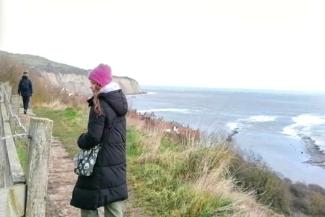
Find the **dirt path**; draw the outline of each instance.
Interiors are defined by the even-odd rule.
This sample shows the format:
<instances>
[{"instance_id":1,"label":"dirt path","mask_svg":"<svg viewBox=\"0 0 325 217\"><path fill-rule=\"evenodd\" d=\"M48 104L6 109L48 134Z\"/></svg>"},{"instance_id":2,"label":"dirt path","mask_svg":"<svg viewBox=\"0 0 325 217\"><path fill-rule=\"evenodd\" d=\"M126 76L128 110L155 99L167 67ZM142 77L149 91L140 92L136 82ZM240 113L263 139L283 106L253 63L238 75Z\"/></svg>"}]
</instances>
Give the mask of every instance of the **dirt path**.
<instances>
[{"instance_id":1,"label":"dirt path","mask_svg":"<svg viewBox=\"0 0 325 217\"><path fill-rule=\"evenodd\" d=\"M77 177L73 172L73 161L68 155L60 141L53 139L52 142L50 160L49 177L48 190L47 217L76 217L80 216L80 210L69 205L72 193L73 188L76 181ZM142 209L134 206L134 195L131 189L129 192L129 198L125 204L125 217L145 217L144 213ZM100 215L103 216L101 209L100 211Z\"/></svg>"},{"instance_id":2,"label":"dirt path","mask_svg":"<svg viewBox=\"0 0 325 217\"><path fill-rule=\"evenodd\" d=\"M77 177L73 172L73 161L69 158L68 154L62 146L62 144L57 140L53 138L51 148L50 161L48 189L47 217L75 217L80 216L80 210L69 205L71 197L73 188L76 181Z\"/></svg>"}]
</instances>

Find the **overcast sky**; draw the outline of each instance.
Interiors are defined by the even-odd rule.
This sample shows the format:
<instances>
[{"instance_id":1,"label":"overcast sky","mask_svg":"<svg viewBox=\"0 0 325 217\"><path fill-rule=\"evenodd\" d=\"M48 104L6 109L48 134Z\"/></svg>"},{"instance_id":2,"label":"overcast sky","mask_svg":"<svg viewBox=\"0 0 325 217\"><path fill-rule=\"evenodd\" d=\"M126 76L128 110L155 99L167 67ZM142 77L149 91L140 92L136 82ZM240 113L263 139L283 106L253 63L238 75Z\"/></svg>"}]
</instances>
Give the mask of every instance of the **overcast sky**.
<instances>
[{"instance_id":1,"label":"overcast sky","mask_svg":"<svg viewBox=\"0 0 325 217\"><path fill-rule=\"evenodd\" d=\"M224 88L246 88L292 90L325 90L325 11L325 3L321 0L178 0L118 0L114 1L104 0L0 0L0 49L9 52L39 55L52 60L86 69L90 69L102 62L111 65L114 75L133 77L142 85L161 85L194 86Z\"/></svg>"}]
</instances>

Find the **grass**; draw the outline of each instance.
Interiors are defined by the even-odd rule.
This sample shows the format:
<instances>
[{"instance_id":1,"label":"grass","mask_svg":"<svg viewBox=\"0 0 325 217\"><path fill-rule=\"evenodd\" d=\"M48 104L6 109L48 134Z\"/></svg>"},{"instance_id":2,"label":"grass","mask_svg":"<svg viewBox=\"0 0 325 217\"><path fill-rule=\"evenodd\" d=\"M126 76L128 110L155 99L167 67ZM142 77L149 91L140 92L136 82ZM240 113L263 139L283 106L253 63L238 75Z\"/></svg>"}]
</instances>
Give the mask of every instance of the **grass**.
<instances>
[{"instance_id":1,"label":"grass","mask_svg":"<svg viewBox=\"0 0 325 217\"><path fill-rule=\"evenodd\" d=\"M146 209L154 216L206 216L211 216L219 210L219 216L228 216L231 214L231 210L225 209L232 201L224 197L214 195L207 192L197 192L192 189L191 186L180 180L175 178L168 173L168 170L157 164L152 163L143 165L137 164L130 168L131 173L135 176L133 182L136 183L136 192L138 197L143 203Z\"/></svg>"},{"instance_id":2,"label":"grass","mask_svg":"<svg viewBox=\"0 0 325 217\"><path fill-rule=\"evenodd\" d=\"M180 143L158 129L147 129L143 123L129 118L127 132L127 150L128 180L130 188L134 190L134 197L137 205L145 209L149 216L193 217L224 216L234 217L247 216L257 216L261 217L278 216L271 208L277 212L285 215L300 216L325 216L325 191L317 186L308 186L301 184L293 184L280 178L266 167L255 162L250 162L243 159L225 144L219 141L215 144L207 146L203 144L196 146ZM53 135L59 138L63 143L71 156L77 151L76 140L87 124L87 115L85 111L78 111L72 108L59 109L43 108L35 108L34 112L40 116L44 116L54 120L54 130Z\"/></svg>"},{"instance_id":3,"label":"grass","mask_svg":"<svg viewBox=\"0 0 325 217\"><path fill-rule=\"evenodd\" d=\"M28 165L28 141L27 137L14 137L14 141L16 148L16 149L20 163L25 174L26 174L27 169ZM10 121L10 126L13 134L17 134L24 133L24 131L19 127L11 122Z\"/></svg>"},{"instance_id":4,"label":"grass","mask_svg":"<svg viewBox=\"0 0 325 217\"><path fill-rule=\"evenodd\" d=\"M231 216L232 210L229 208L231 204L231 199L220 195L216 195L206 191L197 191L186 178L191 171L192 167L185 167L187 162L183 162L183 155L186 155L177 145L165 137L162 138L161 147L158 153L156 151L155 155L150 155L150 151L146 146L147 135L133 127L128 128L128 149L129 180L136 192L137 198L152 216L185 216L194 216L212 216L218 213L218 216Z\"/></svg>"},{"instance_id":5,"label":"grass","mask_svg":"<svg viewBox=\"0 0 325 217\"><path fill-rule=\"evenodd\" d=\"M18 157L20 161L22 167L25 173L26 173L28 164L28 158L27 147L27 143L26 139L15 139L15 141Z\"/></svg>"},{"instance_id":6,"label":"grass","mask_svg":"<svg viewBox=\"0 0 325 217\"><path fill-rule=\"evenodd\" d=\"M137 203L144 207L151 216L212 216L217 213L220 216L231 216L232 211L231 206L231 199L225 196L203 191L193 188L192 183L187 180L188 174L191 173L192 167L187 167L182 162L184 158L197 155L188 155L183 147L179 147L169 139L163 136L158 132L148 134L133 127L129 126L127 130L127 148L128 170L128 179L132 189L134 189ZM71 108L55 110L43 107L34 109L35 114L54 120L53 135L59 138L72 157L76 150L75 141L83 130L87 123L86 113L77 111Z\"/></svg>"},{"instance_id":7,"label":"grass","mask_svg":"<svg viewBox=\"0 0 325 217\"><path fill-rule=\"evenodd\" d=\"M53 130L53 136L58 137L65 145L65 147L71 157L78 151L78 147L76 144L78 138L80 134L86 130L88 118L86 112L82 111L83 110L78 111L75 109L69 107L64 109L57 109L53 110L45 107L38 107L33 109L34 113L42 117L46 117L54 121Z\"/></svg>"}]
</instances>

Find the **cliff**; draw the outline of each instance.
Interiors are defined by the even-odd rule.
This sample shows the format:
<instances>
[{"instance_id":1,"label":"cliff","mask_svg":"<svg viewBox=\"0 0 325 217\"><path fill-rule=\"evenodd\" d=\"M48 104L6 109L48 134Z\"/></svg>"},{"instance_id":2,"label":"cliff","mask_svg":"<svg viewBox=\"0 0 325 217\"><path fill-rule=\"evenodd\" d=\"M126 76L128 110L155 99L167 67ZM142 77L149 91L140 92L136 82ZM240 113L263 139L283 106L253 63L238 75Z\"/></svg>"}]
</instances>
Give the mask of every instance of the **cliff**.
<instances>
[{"instance_id":1,"label":"cliff","mask_svg":"<svg viewBox=\"0 0 325 217\"><path fill-rule=\"evenodd\" d=\"M86 70L84 74L66 73L60 73L62 72L57 73L42 71L43 72L38 72L44 82L49 82L51 85L62 88L72 93L76 93L87 96L91 94L89 86L89 81L87 77L88 72ZM137 94L142 93L139 85L137 81L131 78L123 77L113 76L113 81L117 82L120 86L125 94Z\"/></svg>"},{"instance_id":2,"label":"cliff","mask_svg":"<svg viewBox=\"0 0 325 217\"><path fill-rule=\"evenodd\" d=\"M38 56L23 54L14 54L2 51L0 51L0 58L9 58L13 61L23 65L24 70L39 74L43 81L48 83L49 85L61 88L66 90L72 93L78 93L84 95L90 95L89 82L87 77L88 71L87 70L72 66L55 62L42 57ZM118 83L119 83L125 94L137 94L142 92L139 85L137 81L129 77L125 77L113 76L113 80Z\"/></svg>"}]
</instances>

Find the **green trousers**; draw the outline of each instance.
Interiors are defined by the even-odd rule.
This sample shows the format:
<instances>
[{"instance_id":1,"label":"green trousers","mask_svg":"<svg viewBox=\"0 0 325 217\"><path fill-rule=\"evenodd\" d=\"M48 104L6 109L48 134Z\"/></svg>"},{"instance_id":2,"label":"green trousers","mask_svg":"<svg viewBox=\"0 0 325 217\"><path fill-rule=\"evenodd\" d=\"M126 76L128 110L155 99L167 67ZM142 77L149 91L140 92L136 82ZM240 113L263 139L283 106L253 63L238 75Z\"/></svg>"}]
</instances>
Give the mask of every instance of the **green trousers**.
<instances>
[{"instance_id":1,"label":"green trousers","mask_svg":"<svg viewBox=\"0 0 325 217\"><path fill-rule=\"evenodd\" d=\"M105 217L123 217L123 203L122 201L118 201L109 204L105 206L104 205L104 209ZM98 217L98 210L85 210L81 209L81 217Z\"/></svg>"}]
</instances>

